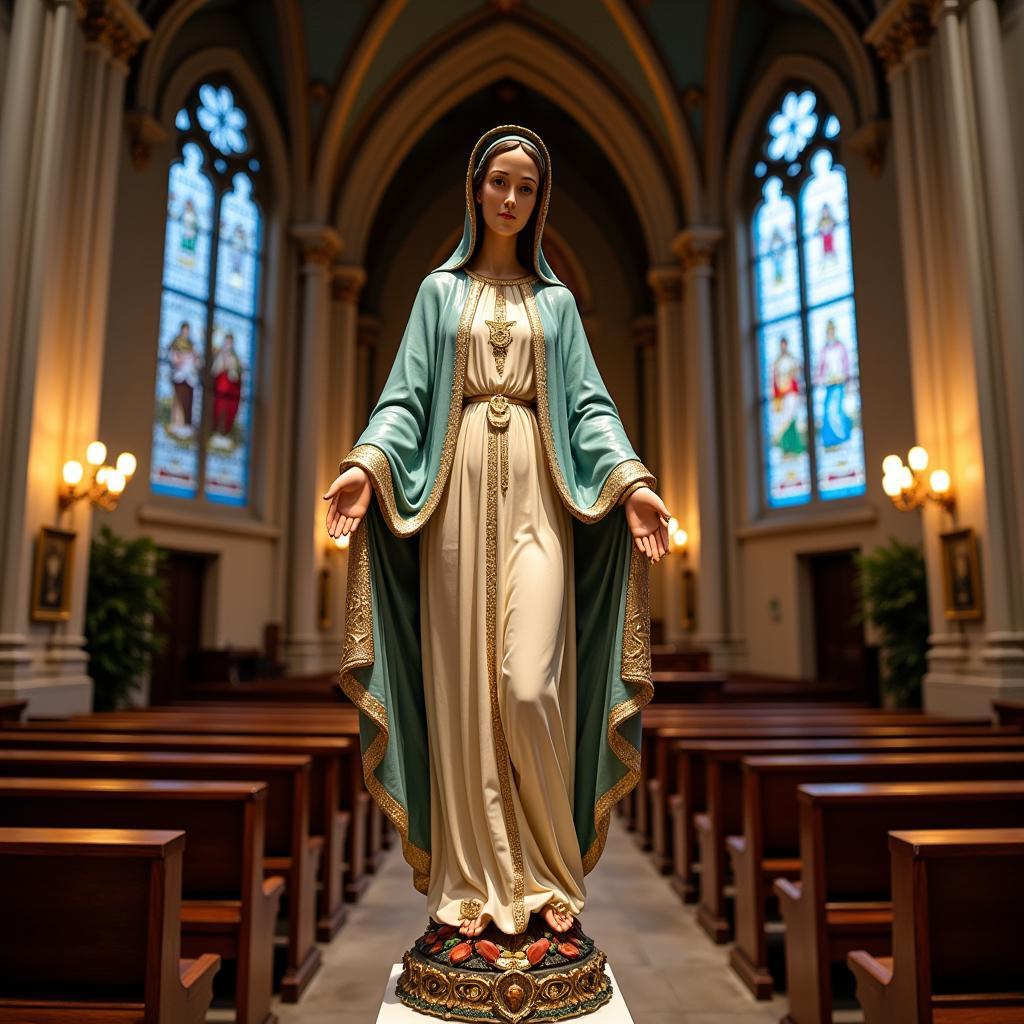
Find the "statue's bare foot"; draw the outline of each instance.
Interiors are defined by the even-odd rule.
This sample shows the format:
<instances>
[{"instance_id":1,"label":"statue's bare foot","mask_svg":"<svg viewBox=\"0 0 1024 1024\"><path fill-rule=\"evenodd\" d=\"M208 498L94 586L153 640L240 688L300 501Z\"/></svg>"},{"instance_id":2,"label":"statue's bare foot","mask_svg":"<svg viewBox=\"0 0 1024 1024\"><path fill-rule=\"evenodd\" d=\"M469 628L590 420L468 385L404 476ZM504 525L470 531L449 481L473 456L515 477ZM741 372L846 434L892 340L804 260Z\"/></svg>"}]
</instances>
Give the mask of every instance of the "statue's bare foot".
<instances>
[{"instance_id":1,"label":"statue's bare foot","mask_svg":"<svg viewBox=\"0 0 1024 1024\"><path fill-rule=\"evenodd\" d=\"M480 934L486 927L490 920L490 915L485 914L481 914L477 917L472 919L463 920L459 927L460 933L469 937L473 937Z\"/></svg>"},{"instance_id":2,"label":"statue's bare foot","mask_svg":"<svg viewBox=\"0 0 1024 1024\"><path fill-rule=\"evenodd\" d=\"M574 920L571 913L560 911L553 905L549 903L542 910L542 916L552 930L559 933L564 932L571 928Z\"/></svg>"}]
</instances>

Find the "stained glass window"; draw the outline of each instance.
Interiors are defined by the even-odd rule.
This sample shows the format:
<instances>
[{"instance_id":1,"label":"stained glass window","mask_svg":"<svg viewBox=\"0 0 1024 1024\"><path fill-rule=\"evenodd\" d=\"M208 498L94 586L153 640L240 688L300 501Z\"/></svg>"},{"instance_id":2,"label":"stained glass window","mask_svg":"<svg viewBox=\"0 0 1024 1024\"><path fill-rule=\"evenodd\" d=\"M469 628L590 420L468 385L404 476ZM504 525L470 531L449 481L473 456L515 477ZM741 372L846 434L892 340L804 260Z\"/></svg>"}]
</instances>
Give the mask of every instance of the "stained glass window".
<instances>
[{"instance_id":1,"label":"stained glass window","mask_svg":"<svg viewBox=\"0 0 1024 1024\"><path fill-rule=\"evenodd\" d=\"M261 330L260 283L263 260L263 214L258 195L260 163L248 131L248 119L227 83L203 83L175 117L179 152L169 171L151 470L151 489L159 494L241 506L248 502L252 436L253 373Z\"/></svg>"},{"instance_id":2,"label":"stained glass window","mask_svg":"<svg viewBox=\"0 0 1024 1024\"><path fill-rule=\"evenodd\" d=\"M858 353L846 173L838 160L839 120L810 88L788 90L767 122L763 142L753 159L750 182L754 197L751 224L752 277L755 294L754 341L757 359L764 498L769 509L862 495L866 487L861 419Z\"/></svg>"}]
</instances>

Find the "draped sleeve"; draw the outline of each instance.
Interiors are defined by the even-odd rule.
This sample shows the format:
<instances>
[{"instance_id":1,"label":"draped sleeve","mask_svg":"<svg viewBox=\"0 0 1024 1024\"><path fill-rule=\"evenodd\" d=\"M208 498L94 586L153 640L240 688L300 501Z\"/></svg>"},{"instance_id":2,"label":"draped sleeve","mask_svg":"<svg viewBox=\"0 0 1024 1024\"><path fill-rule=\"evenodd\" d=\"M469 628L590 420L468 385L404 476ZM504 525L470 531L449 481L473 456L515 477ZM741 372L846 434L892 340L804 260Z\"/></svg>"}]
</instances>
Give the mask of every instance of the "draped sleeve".
<instances>
[{"instance_id":1,"label":"draped sleeve","mask_svg":"<svg viewBox=\"0 0 1024 1024\"><path fill-rule=\"evenodd\" d=\"M387 527L397 536L409 536L422 528L440 497L454 450L461 405L451 401L458 318L465 292L453 273L435 272L425 277L418 290L391 371L367 424L352 450L341 460L339 471L359 464L370 477Z\"/></svg>"},{"instance_id":2,"label":"draped sleeve","mask_svg":"<svg viewBox=\"0 0 1024 1024\"><path fill-rule=\"evenodd\" d=\"M639 458L628 439L615 404L598 369L572 292L562 285L539 288L536 297L538 364L542 369L538 377L540 427L549 457L549 467L565 506L579 521L591 523L601 520L637 486L656 487L656 478Z\"/></svg>"}]
</instances>

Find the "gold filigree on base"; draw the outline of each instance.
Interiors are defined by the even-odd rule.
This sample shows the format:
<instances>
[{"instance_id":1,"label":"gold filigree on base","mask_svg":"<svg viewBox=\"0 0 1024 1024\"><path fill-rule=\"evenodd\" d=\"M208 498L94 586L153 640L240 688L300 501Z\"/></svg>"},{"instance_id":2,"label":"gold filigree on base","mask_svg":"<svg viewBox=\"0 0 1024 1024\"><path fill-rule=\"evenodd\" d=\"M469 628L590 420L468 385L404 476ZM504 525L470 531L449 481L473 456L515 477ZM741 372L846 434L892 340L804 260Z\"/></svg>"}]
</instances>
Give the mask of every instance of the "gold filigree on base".
<instances>
[{"instance_id":1,"label":"gold filigree on base","mask_svg":"<svg viewBox=\"0 0 1024 1024\"><path fill-rule=\"evenodd\" d=\"M397 982L397 994L402 1003L419 1012L440 1018L485 1024L492 1021L502 1024L515 1024L527 1018L531 1021L561 1021L593 1012L612 999L613 989L605 971L606 955L599 950L586 962L576 966L553 970L538 975L513 967L499 973L489 973L436 966L410 950L403 955L403 971Z\"/></svg>"}]
</instances>

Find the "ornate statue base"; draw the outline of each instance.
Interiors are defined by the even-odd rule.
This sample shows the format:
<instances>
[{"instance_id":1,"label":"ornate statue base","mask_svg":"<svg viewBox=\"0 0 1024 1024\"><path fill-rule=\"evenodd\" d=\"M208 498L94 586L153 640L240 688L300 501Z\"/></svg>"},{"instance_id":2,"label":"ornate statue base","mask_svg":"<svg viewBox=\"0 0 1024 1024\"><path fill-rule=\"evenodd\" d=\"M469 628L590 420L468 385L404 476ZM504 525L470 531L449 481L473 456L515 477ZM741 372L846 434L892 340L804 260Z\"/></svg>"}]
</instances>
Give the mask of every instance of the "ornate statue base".
<instances>
[{"instance_id":1,"label":"ornate statue base","mask_svg":"<svg viewBox=\"0 0 1024 1024\"><path fill-rule=\"evenodd\" d=\"M567 932L553 933L541 916L531 913L526 931L513 937L502 932L491 923L476 937L466 938L454 927L429 920L427 930L403 956L403 969L395 991L403 1004L421 1013L450 1020L504 1024L540 1021L559 1021L591 1013L612 999L612 985L605 971L606 956L582 930L577 919Z\"/></svg>"}]
</instances>

